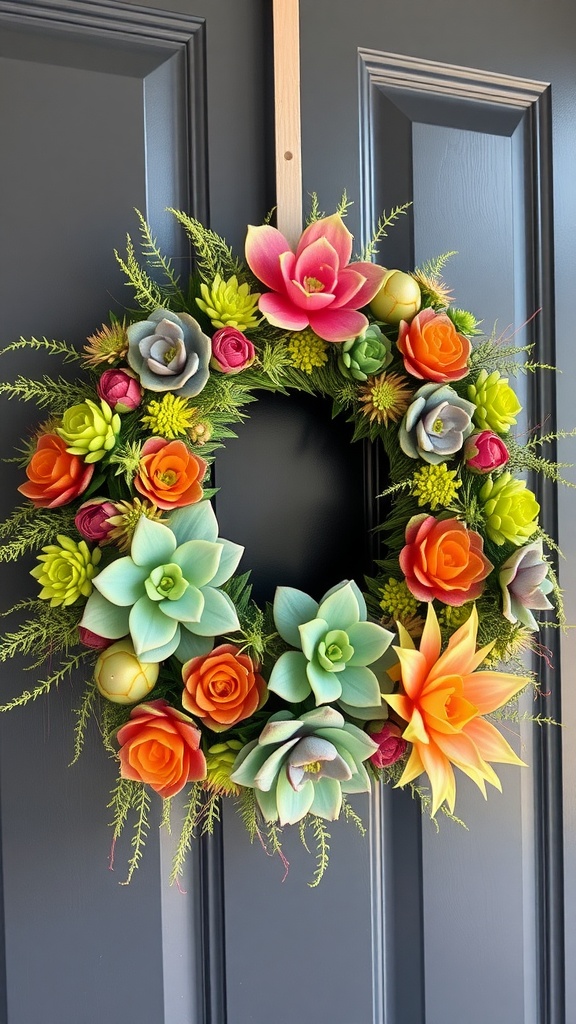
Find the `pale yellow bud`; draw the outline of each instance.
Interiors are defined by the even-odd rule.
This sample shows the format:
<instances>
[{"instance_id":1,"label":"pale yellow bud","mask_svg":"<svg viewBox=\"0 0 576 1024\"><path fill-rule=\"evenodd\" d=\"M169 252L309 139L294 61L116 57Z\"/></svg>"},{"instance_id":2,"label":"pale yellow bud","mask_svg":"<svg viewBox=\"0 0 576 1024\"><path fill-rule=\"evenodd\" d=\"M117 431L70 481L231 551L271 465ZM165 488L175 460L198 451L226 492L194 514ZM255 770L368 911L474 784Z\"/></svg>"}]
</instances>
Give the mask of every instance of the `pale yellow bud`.
<instances>
[{"instance_id":1,"label":"pale yellow bud","mask_svg":"<svg viewBox=\"0 0 576 1024\"><path fill-rule=\"evenodd\" d=\"M376 319L392 324L396 324L403 320L410 321L420 309L421 301L421 293L418 284L409 274L394 269L387 271L380 289L370 304L371 311Z\"/></svg>"},{"instance_id":2,"label":"pale yellow bud","mask_svg":"<svg viewBox=\"0 0 576 1024\"><path fill-rule=\"evenodd\" d=\"M135 654L131 639L125 638L113 644L102 652L96 662L94 676L97 687L102 696L115 703L124 704L132 704L142 700L148 695L155 685L159 674L159 663L141 663Z\"/></svg>"}]
</instances>

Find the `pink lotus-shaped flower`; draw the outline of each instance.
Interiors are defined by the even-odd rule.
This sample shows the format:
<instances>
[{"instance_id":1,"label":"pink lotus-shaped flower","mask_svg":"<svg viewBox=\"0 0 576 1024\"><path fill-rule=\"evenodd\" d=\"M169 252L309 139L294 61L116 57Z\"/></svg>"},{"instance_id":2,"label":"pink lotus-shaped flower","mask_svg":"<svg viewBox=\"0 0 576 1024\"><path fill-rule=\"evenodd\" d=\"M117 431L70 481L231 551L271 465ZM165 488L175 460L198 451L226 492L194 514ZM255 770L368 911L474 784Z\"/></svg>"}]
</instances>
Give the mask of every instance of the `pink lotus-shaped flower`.
<instances>
[{"instance_id":1,"label":"pink lotus-shaped flower","mask_svg":"<svg viewBox=\"0 0 576 1024\"><path fill-rule=\"evenodd\" d=\"M355 338L368 326L368 319L358 310L370 302L379 290L386 272L384 268L368 262L349 263L352 251L352 237L338 213L314 222L305 229L294 254L283 234L271 225L249 226L246 244L246 259L252 271L271 291L262 295L259 301L260 311L272 325L292 331L300 331L309 326L324 341L341 342Z\"/></svg>"}]
</instances>

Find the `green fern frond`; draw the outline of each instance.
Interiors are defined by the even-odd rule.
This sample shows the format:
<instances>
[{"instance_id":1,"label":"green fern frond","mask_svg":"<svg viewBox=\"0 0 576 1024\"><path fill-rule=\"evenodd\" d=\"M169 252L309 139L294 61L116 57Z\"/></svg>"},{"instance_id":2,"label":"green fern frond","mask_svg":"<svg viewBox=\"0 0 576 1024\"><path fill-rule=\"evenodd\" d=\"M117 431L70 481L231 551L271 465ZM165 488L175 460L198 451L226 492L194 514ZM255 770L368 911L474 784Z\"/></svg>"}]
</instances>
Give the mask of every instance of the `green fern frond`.
<instances>
[{"instance_id":1,"label":"green fern frond","mask_svg":"<svg viewBox=\"0 0 576 1024\"><path fill-rule=\"evenodd\" d=\"M127 878L120 884L125 885L129 884L135 871L138 867L142 857L145 844L150 826L149 820L150 802L150 798L145 786L136 784L139 788L140 792L134 797L132 805L136 812L136 817L131 844L133 851L128 863L128 871Z\"/></svg>"},{"instance_id":2,"label":"green fern frond","mask_svg":"<svg viewBox=\"0 0 576 1024\"><path fill-rule=\"evenodd\" d=\"M29 668L36 668L56 652L66 651L77 643L77 630L78 610L68 607L60 607L52 608L48 602L38 599L31 604L32 617L24 621L17 629L7 632L0 637L0 662L5 662L19 655L34 656L36 661Z\"/></svg>"},{"instance_id":3,"label":"green fern frond","mask_svg":"<svg viewBox=\"0 0 576 1024\"><path fill-rule=\"evenodd\" d=\"M124 259L115 248L114 253L115 257L127 280L126 284L133 289L136 301L142 310L149 312L164 305L165 299L160 288L152 279L141 266L137 258L131 237L127 233L126 240L126 255Z\"/></svg>"},{"instance_id":4,"label":"green fern frond","mask_svg":"<svg viewBox=\"0 0 576 1024\"><path fill-rule=\"evenodd\" d=\"M174 884L182 875L184 868L186 857L191 848L201 812L203 791L201 786L197 783L193 783L188 795L181 831L173 859L170 877L170 884Z\"/></svg>"},{"instance_id":5,"label":"green fern frond","mask_svg":"<svg viewBox=\"0 0 576 1024\"><path fill-rule=\"evenodd\" d=\"M307 884L313 889L319 885L328 867L331 836L323 819L316 815L308 814L309 824L313 834L316 846L316 867L314 873L313 880Z\"/></svg>"},{"instance_id":6,"label":"green fern frond","mask_svg":"<svg viewBox=\"0 0 576 1024\"><path fill-rule=\"evenodd\" d=\"M348 198L346 189L344 189L340 200L337 205L336 209L336 213L343 218L347 215L348 209L354 204L353 200L349 200Z\"/></svg>"},{"instance_id":7,"label":"green fern frond","mask_svg":"<svg viewBox=\"0 0 576 1024\"><path fill-rule=\"evenodd\" d=\"M306 225L316 222L316 221L325 217L325 212L320 209L318 195L315 191L309 194L311 200L310 211L306 219Z\"/></svg>"},{"instance_id":8,"label":"green fern frond","mask_svg":"<svg viewBox=\"0 0 576 1024\"><path fill-rule=\"evenodd\" d=\"M13 382L0 382L0 395L6 395L9 400L14 399L27 402L34 401L40 409L49 408L54 415L60 415L71 406L80 404L90 397L94 398L94 393L89 384L80 380L71 382L61 377L53 379L46 375L40 380L31 380L19 375Z\"/></svg>"},{"instance_id":9,"label":"green fern frond","mask_svg":"<svg viewBox=\"0 0 576 1024\"><path fill-rule=\"evenodd\" d=\"M87 685L80 704L74 711L76 722L74 730L74 754L69 766L74 765L78 760L82 752L84 745L86 732L89 721L93 714L96 701L97 691L94 681Z\"/></svg>"},{"instance_id":10,"label":"green fern frond","mask_svg":"<svg viewBox=\"0 0 576 1024\"><path fill-rule=\"evenodd\" d=\"M115 844L120 837L126 824L130 810L134 804L135 795L140 785L136 782L119 777L110 794L111 798L107 807L113 811L112 821L109 823L113 830L112 849L110 860L110 867L112 870Z\"/></svg>"},{"instance_id":11,"label":"green fern frond","mask_svg":"<svg viewBox=\"0 0 576 1024\"><path fill-rule=\"evenodd\" d=\"M215 826L220 823L221 815L221 797L216 793L209 793L206 797L204 806L202 812L202 822L201 835L213 834Z\"/></svg>"},{"instance_id":12,"label":"green fern frond","mask_svg":"<svg viewBox=\"0 0 576 1024\"><path fill-rule=\"evenodd\" d=\"M103 745L106 750L113 756L117 757L117 748L114 744L115 735L117 731L126 720L127 715L125 707L106 700L103 700L99 717L99 722Z\"/></svg>"},{"instance_id":13,"label":"green fern frond","mask_svg":"<svg viewBox=\"0 0 576 1024\"><path fill-rule=\"evenodd\" d=\"M211 284L218 273L224 280L242 273L245 268L241 260L234 257L230 246L215 232L205 227L202 223L183 212L169 207L168 212L172 213L183 227L191 241L196 255L196 265L202 278L206 283Z\"/></svg>"},{"instance_id":14,"label":"green fern frond","mask_svg":"<svg viewBox=\"0 0 576 1024\"><path fill-rule=\"evenodd\" d=\"M367 834L367 830L358 814L353 809L347 799L343 796L342 805L342 811L344 814L346 821L353 823L363 837Z\"/></svg>"},{"instance_id":15,"label":"green fern frond","mask_svg":"<svg viewBox=\"0 0 576 1024\"><path fill-rule=\"evenodd\" d=\"M31 690L26 690L20 695L7 703L0 706L0 712L5 712L24 705L31 701L33 701L49 692L53 688L55 688L81 664L92 652L86 651L80 653L66 659L59 670L55 672L44 680L41 680L35 688Z\"/></svg>"},{"instance_id":16,"label":"green fern frond","mask_svg":"<svg viewBox=\"0 0 576 1024\"><path fill-rule=\"evenodd\" d=\"M35 553L44 546L53 542L58 533L66 534L74 529L74 518L72 510L61 508L54 510L42 508L38 509L31 505L16 509L0 528L0 536L15 535L11 540L0 546L0 562L15 561L26 553Z\"/></svg>"},{"instance_id":17,"label":"green fern frond","mask_svg":"<svg viewBox=\"0 0 576 1024\"><path fill-rule=\"evenodd\" d=\"M378 246L382 239L387 237L388 230L396 221L400 216L405 215L412 204L410 201L402 205L394 207L389 214L383 213L379 218L371 239L363 249L360 259L363 261L370 261L378 252Z\"/></svg>"},{"instance_id":18,"label":"green fern frond","mask_svg":"<svg viewBox=\"0 0 576 1024\"><path fill-rule=\"evenodd\" d=\"M171 260L162 253L156 238L152 236L151 228L140 211L136 209L136 213L140 223L140 230L142 238L141 247L144 258L149 266L162 272L168 284L167 291L174 299L180 308L185 308L185 299L180 287L179 277L174 268Z\"/></svg>"},{"instance_id":19,"label":"green fern frond","mask_svg":"<svg viewBox=\"0 0 576 1024\"><path fill-rule=\"evenodd\" d=\"M414 274L419 274L433 280L441 279L444 268L449 260L458 253L455 249L439 255L427 261L415 268Z\"/></svg>"},{"instance_id":20,"label":"green fern frond","mask_svg":"<svg viewBox=\"0 0 576 1024\"><path fill-rule=\"evenodd\" d=\"M172 835L171 819L172 801L172 797L162 799L162 809L160 825L159 827L165 829L168 834Z\"/></svg>"},{"instance_id":21,"label":"green fern frond","mask_svg":"<svg viewBox=\"0 0 576 1024\"><path fill-rule=\"evenodd\" d=\"M258 821L258 809L255 794L253 788L243 787L240 793L237 804L238 811L251 842L253 842L256 836L259 832Z\"/></svg>"},{"instance_id":22,"label":"green fern frond","mask_svg":"<svg viewBox=\"0 0 576 1024\"><path fill-rule=\"evenodd\" d=\"M44 338L38 339L34 337L28 338L21 337L16 341L11 343L5 347L0 351L0 356L4 354L26 348L29 348L35 351L45 350L48 354L60 357L64 363L79 362L82 358L81 354L68 342Z\"/></svg>"}]
</instances>

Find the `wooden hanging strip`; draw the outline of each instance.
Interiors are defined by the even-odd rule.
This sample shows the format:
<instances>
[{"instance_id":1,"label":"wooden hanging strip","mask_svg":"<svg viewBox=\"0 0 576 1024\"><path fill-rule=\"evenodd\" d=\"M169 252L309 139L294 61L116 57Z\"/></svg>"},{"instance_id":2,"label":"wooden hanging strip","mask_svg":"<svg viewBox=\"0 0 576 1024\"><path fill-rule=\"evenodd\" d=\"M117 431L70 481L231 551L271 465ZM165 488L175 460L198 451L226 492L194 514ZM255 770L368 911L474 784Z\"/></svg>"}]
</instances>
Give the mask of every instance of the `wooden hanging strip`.
<instances>
[{"instance_id":1,"label":"wooden hanging strip","mask_svg":"<svg viewBox=\"0 0 576 1024\"><path fill-rule=\"evenodd\" d=\"M295 245L302 231L302 172L301 149L300 74L300 47L299 0L273 0L275 110L276 180L277 226L291 244Z\"/></svg>"}]
</instances>

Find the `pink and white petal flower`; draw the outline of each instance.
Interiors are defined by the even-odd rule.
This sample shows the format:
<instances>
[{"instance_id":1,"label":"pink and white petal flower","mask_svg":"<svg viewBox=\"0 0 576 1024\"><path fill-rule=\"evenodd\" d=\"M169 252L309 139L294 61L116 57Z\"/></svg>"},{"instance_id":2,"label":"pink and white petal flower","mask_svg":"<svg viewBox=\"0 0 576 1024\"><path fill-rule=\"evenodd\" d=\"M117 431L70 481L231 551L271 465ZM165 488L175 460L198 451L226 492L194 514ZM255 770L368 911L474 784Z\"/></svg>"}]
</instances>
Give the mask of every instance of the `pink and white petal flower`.
<instances>
[{"instance_id":1,"label":"pink and white petal flower","mask_svg":"<svg viewBox=\"0 0 576 1024\"><path fill-rule=\"evenodd\" d=\"M330 307L321 311L314 311L310 313L310 326L321 339L330 342L343 342L357 337L368 325L368 319L362 314L354 310Z\"/></svg>"},{"instance_id":2,"label":"pink and white petal flower","mask_svg":"<svg viewBox=\"0 0 576 1024\"><path fill-rule=\"evenodd\" d=\"M336 251L339 261L339 265L342 269L349 263L352 253L353 237L344 224L340 214L334 214L328 217L315 221L305 229L299 241L296 253L298 259L304 248L319 238L326 238Z\"/></svg>"},{"instance_id":3,"label":"pink and white petal flower","mask_svg":"<svg viewBox=\"0 0 576 1024\"><path fill-rule=\"evenodd\" d=\"M323 286L322 290L334 292L339 276L339 263L338 256L332 245L324 238L320 238L307 247L296 260L293 278L305 285L306 279L316 280Z\"/></svg>"},{"instance_id":4,"label":"pink and white petal flower","mask_svg":"<svg viewBox=\"0 0 576 1024\"><path fill-rule=\"evenodd\" d=\"M350 267L341 270L338 276L338 281L335 291L335 296L334 307L336 308L348 306L357 307L356 296L359 294L365 283L365 279L363 275L358 273Z\"/></svg>"},{"instance_id":5,"label":"pink and white petal flower","mask_svg":"<svg viewBox=\"0 0 576 1024\"><path fill-rule=\"evenodd\" d=\"M247 263L254 274L265 285L275 291L283 291L283 283L279 260L283 253L291 251L289 243L280 231L270 225L263 225L257 226L249 225L245 246L245 255Z\"/></svg>"},{"instance_id":6,"label":"pink and white petal flower","mask_svg":"<svg viewBox=\"0 0 576 1024\"><path fill-rule=\"evenodd\" d=\"M259 308L271 325L293 331L304 330L309 324L309 319L305 311L295 305L286 296L273 293L266 293L259 299Z\"/></svg>"},{"instance_id":7,"label":"pink and white petal flower","mask_svg":"<svg viewBox=\"0 0 576 1024\"><path fill-rule=\"evenodd\" d=\"M357 262L351 264L348 269L356 272L362 275L366 279L362 289L355 297L355 303L356 308L360 308L371 302L379 290L383 282L386 273L386 269L375 264L367 262Z\"/></svg>"}]
</instances>

